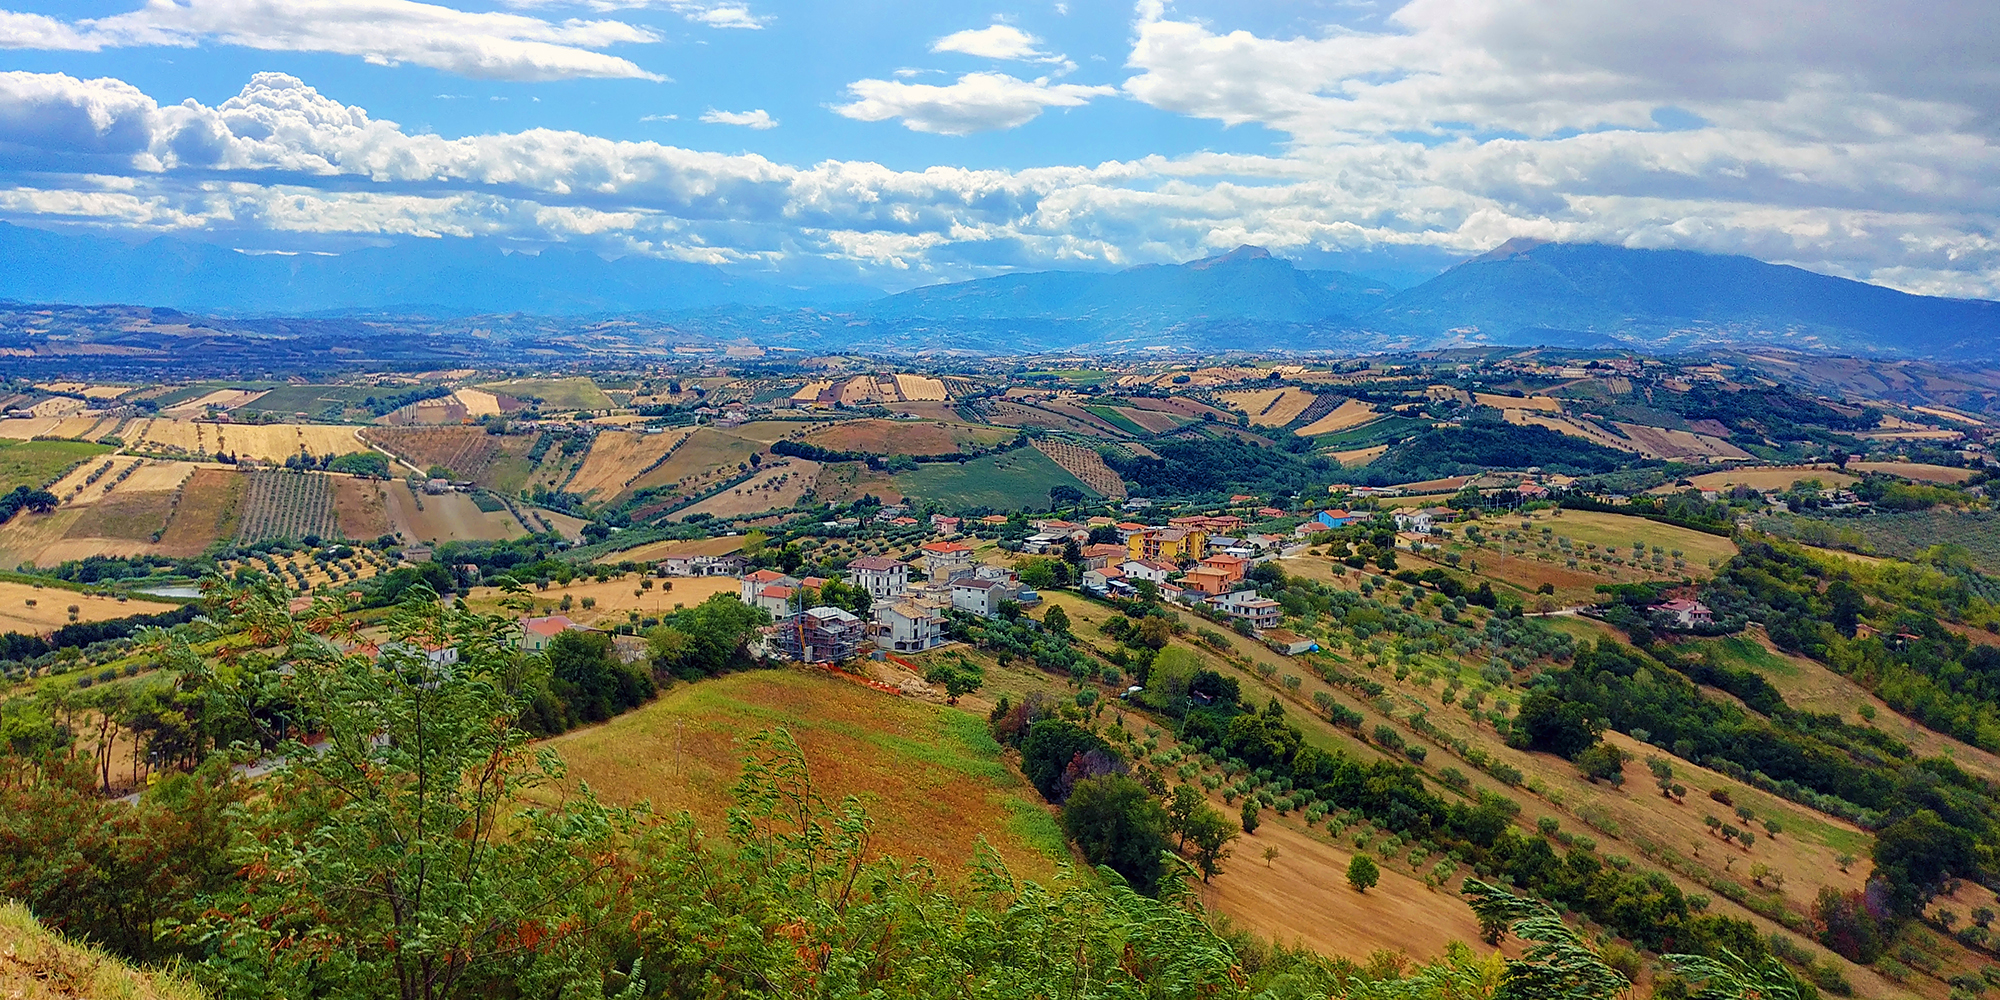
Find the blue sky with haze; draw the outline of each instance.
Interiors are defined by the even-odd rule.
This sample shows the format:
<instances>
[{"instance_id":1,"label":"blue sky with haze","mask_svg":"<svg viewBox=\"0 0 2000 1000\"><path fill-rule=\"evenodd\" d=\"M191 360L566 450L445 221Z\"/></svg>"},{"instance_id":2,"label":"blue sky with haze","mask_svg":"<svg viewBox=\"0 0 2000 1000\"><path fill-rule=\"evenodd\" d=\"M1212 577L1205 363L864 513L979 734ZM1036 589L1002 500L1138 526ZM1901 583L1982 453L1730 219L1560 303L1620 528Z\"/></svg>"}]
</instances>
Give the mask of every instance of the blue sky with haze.
<instances>
[{"instance_id":1,"label":"blue sky with haze","mask_svg":"<svg viewBox=\"0 0 2000 1000\"><path fill-rule=\"evenodd\" d=\"M0 219L137 238L170 234L257 249L332 249L420 236L478 236L528 250L556 243L701 260L815 280L860 280L896 287L1020 268L1111 267L1205 256L1249 241L1312 264L1437 264L1519 236L1738 252L1933 294L2000 294L2000 160L1995 147L1997 5L1587 0L1447 0L961 4L755 0L0 0Z\"/></svg>"}]
</instances>

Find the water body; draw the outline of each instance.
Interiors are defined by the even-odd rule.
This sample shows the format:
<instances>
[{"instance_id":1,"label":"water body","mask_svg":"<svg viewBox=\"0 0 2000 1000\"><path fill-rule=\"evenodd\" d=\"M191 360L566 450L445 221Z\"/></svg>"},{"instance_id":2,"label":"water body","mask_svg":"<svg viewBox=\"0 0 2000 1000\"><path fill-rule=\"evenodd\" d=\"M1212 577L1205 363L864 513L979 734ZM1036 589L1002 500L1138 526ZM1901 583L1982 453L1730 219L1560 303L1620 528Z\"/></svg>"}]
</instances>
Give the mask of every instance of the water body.
<instances>
[{"instance_id":1,"label":"water body","mask_svg":"<svg viewBox=\"0 0 2000 1000\"><path fill-rule=\"evenodd\" d=\"M200 597L201 593L198 586L190 584L164 585L137 589L135 593L144 595L173 598L191 599Z\"/></svg>"}]
</instances>

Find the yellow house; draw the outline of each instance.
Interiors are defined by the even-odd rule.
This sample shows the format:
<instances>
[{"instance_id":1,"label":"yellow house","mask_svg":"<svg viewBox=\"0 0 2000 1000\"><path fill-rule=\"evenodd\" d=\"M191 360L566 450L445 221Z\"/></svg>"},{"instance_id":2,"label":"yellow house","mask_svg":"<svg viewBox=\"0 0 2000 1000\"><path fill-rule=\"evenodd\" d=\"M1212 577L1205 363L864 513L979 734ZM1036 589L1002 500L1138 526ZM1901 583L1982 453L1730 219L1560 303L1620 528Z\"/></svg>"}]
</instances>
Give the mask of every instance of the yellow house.
<instances>
[{"instance_id":1,"label":"yellow house","mask_svg":"<svg viewBox=\"0 0 2000 1000\"><path fill-rule=\"evenodd\" d=\"M1177 564L1197 560L1206 552L1206 534L1198 528L1164 528L1154 527L1132 534L1128 539L1128 553L1131 558L1136 559Z\"/></svg>"}]
</instances>

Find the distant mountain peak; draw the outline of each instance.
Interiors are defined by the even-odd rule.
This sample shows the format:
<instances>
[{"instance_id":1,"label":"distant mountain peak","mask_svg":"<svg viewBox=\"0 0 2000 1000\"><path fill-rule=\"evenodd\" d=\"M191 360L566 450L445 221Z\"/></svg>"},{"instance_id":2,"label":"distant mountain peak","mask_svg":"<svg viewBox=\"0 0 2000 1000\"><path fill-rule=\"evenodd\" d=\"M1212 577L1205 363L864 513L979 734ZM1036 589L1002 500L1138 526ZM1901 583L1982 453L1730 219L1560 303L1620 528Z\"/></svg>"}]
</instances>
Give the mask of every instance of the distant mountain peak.
<instances>
[{"instance_id":1,"label":"distant mountain peak","mask_svg":"<svg viewBox=\"0 0 2000 1000\"><path fill-rule=\"evenodd\" d=\"M1224 254L1192 262L1185 266L1191 270L1206 270L1213 267L1251 260L1270 259L1272 256L1266 248L1248 245L1243 245Z\"/></svg>"},{"instance_id":2,"label":"distant mountain peak","mask_svg":"<svg viewBox=\"0 0 2000 1000\"><path fill-rule=\"evenodd\" d=\"M1548 244L1552 241L1527 237L1515 237L1506 241L1494 249L1465 261L1466 264L1504 260L1523 255Z\"/></svg>"}]
</instances>

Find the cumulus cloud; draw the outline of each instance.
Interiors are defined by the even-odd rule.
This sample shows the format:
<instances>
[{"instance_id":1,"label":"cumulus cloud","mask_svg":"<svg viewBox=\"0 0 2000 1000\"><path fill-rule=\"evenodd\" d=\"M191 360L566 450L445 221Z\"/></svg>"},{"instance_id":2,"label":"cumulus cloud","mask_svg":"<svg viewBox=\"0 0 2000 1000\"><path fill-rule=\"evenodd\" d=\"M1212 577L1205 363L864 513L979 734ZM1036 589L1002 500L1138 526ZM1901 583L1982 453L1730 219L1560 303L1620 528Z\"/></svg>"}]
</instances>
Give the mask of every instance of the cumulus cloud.
<instances>
[{"instance_id":1,"label":"cumulus cloud","mask_svg":"<svg viewBox=\"0 0 2000 1000\"><path fill-rule=\"evenodd\" d=\"M983 72L963 75L947 86L872 79L857 81L847 88L855 100L833 108L839 114L857 120L873 122L896 118L913 131L955 135L1014 128L1036 119L1046 107L1081 107L1095 97L1116 94L1116 87L1052 83L1046 78L1026 81L1004 73Z\"/></svg>"},{"instance_id":2,"label":"cumulus cloud","mask_svg":"<svg viewBox=\"0 0 2000 1000\"><path fill-rule=\"evenodd\" d=\"M614 20L567 20L555 22L521 14L468 11L410 0L150 0L138 11L66 23L45 16L0 11L0 48L96 50L132 46L196 46L210 42L271 51L321 52L355 56L376 64L412 63L470 77L518 81L536 81L584 77L664 80L629 60L597 51L615 45L659 41L652 30Z\"/></svg>"},{"instance_id":3,"label":"cumulus cloud","mask_svg":"<svg viewBox=\"0 0 2000 1000\"><path fill-rule=\"evenodd\" d=\"M770 18L754 14L746 3L729 0L710 2L706 0L503 0L507 5L520 8L580 5L599 12L633 9L664 9L681 15L689 21L719 28L756 30L765 27Z\"/></svg>"},{"instance_id":4,"label":"cumulus cloud","mask_svg":"<svg viewBox=\"0 0 2000 1000\"><path fill-rule=\"evenodd\" d=\"M985 28L964 30L946 36L933 43L932 53L959 53L983 58L1053 64L1072 71L1075 65L1062 54L1041 50L1042 40L1008 24L996 23Z\"/></svg>"},{"instance_id":5,"label":"cumulus cloud","mask_svg":"<svg viewBox=\"0 0 2000 1000\"><path fill-rule=\"evenodd\" d=\"M700 120L707 123L740 126L758 130L765 130L776 128L779 123L762 108L743 112L734 112L711 109L700 116Z\"/></svg>"}]
</instances>

